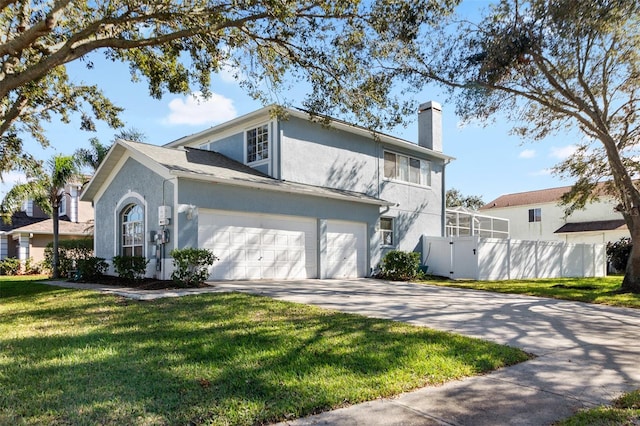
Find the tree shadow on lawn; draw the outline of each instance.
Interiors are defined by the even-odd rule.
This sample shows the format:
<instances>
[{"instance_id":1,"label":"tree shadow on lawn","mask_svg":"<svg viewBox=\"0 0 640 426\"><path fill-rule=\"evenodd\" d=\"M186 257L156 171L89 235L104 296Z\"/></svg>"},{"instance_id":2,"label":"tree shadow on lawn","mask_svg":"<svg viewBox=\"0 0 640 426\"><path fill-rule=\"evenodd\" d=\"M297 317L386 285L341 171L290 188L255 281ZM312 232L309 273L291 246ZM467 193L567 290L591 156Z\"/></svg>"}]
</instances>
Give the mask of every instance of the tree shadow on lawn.
<instances>
[{"instance_id":1,"label":"tree shadow on lawn","mask_svg":"<svg viewBox=\"0 0 640 426\"><path fill-rule=\"evenodd\" d=\"M447 336L443 333L385 321L332 312L235 293L146 302L121 303L118 298L89 293L79 296L88 303L83 311L81 299L70 313L61 308L43 306L33 318L34 336L0 339L4 378L0 388L0 421L34 423L96 423L105 424L150 423L183 424L189 423L256 424L298 417L349 404L391 395L418 387L488 370L502 365L501 350L488 343ZM507 364L524 360L512 355ZM430 356L438 362L421 362Z\"/></svg>"}]
</instances>

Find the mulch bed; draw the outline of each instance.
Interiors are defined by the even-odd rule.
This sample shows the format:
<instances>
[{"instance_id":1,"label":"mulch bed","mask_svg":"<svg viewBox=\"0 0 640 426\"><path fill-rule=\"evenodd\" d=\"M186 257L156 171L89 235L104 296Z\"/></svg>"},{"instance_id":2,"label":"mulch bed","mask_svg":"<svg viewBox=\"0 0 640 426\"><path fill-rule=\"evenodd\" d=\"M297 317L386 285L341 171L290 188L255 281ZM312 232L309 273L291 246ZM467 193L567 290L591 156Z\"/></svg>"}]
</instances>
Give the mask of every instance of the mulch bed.
<instances>
[{"instance_id":1,"label":"mulch bed","mask_svg":"<svg viewBox=\"0 0 640 426\"><path fill-rule=\"evenodd\" d=\"M135 288L143 290L177 289L181 287L171 280L162 280L150 278L146 278L132 282L123 280L122 278L116 276L104 275L100 279L91 281L93 283L117 286ZM207 287L206 285L202 285L202 287Z\"/></svg>"}]
</instances>

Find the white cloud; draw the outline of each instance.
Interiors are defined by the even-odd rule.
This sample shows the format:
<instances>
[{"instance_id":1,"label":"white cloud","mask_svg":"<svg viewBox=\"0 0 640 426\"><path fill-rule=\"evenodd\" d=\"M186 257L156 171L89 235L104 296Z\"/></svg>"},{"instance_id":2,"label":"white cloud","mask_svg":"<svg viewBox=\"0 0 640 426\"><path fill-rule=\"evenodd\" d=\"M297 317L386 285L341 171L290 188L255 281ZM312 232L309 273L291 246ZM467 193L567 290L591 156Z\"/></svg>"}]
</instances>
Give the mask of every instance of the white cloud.
<instances>
[{"instance_id":1,"label":"white cloud","mask_svg":"<svg viewBox=\"0 0 640 426\"><path fill-rule=\"evenodd\" d=\"M576 152L578 147L575 145L570 145L562 147L551 147L549 156L555 158L562 160L566 159L572 155Z\"/></svg>"},{"instance_id":2,"label":"white cloud","mask_svg":"<svg viewBox=\"0 0 640 426\"><path fill-rule=\"evenodd\" d=\"M536 155L536 150L526 149L521 152L520 153L518 157L523 159L527 159L534 158Z\"/></svg>"},{"instance_id":3,"label":"white cloud","mask_svg":"<svg viewBox=\"0 0 640 426\"><path fill-rule=\"evenodd\" d=\"M166 122L171 125L179 125L183 124L190 125L215 124L221 123L232 119L237 116L237 112L233 104L233 100L218 94L213 93L209 99L203 99L201 92L195 92L186 98L177 98L170 101L168 105L171 112L166 119Z\"/></svg>"}]
</instances>

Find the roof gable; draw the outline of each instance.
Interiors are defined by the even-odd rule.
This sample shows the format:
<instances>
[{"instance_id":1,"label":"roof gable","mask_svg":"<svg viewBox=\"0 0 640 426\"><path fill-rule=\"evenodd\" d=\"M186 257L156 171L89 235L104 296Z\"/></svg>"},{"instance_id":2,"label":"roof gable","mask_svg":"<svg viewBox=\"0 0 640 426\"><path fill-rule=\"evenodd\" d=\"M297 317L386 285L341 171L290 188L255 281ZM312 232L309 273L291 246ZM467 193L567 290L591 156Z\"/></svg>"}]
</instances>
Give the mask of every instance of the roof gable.
<instances>
[{"instance_id":1,"label":"roof gable","mask_svg":"<svg viewBox=\"0 0 640 426\"><path fill-rule=\"evenodd\" d=\"M348 191L283 181L275 179L259 171L216 152L187 147L173 148L162 147L143 143L118 140L111 149L107 157L83 192L82 199L86 201L93 201L103 185L107 185L107 175L113 172L113 167L109 169L108 164L116 164L129 153L131 157L145 164L153 163L155 169L160 169L163 175L170 177L178 177L275 191L346 200L379 205L392 205L390 203L365 194Z\"/></svg>"},{"instance_id":2,"label":"roof gable","mask_svg":"<svg viewBox=\"0 0 640 426\"><path fill-rule=\"evenodd\" d=\"M194 143L202 143L221 134L228 134L229 130L235 128L243 128L259 119L270 120L276 117L278 112L282 113L285 118L289 116L302 119L310 123L327 126L339 130L365 137L374 142L380 141L392 146L413 150L448 162L454 160L455 158L434 150L429 149L407 140L383 133L341 120L327 116L320 115L301 109L286 108L275 105L270 105L245 115L215 126L200 132L175 140L164 145L164 147L175 147L184 146Z\"/></svg>"}]
</instances>

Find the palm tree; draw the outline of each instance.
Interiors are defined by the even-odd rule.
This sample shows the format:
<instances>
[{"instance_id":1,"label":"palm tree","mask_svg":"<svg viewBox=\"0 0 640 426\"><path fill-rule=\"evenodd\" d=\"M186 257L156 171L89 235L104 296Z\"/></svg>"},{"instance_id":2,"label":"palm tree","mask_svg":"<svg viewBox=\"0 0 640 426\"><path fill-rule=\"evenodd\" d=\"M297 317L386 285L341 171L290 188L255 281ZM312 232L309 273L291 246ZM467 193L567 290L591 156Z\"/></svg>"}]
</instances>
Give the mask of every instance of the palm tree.
<instances>
[{"instance_id":1,"label":"palm tree","mask_svg":"<svg viewBox=\"0 0 640 426\"><path fill-rule=\"evenodd\" d=\"M96 171L106 156L110 148L117 139L122 139L139 142L143 142L146 138L145 134L137 129L132 127L121 131L119 133L115 134L111 144L106 145L101 143L99 139L95 137L88 140L92 148L80 148L75 151L74 155L78 160L82 166L86 166L92 169L92 173Z\"/></svg>"},{"instance_id":2,"label":"palm tree","mask_svg":"<svg viewBox=\"0 0 640 426\"><path fill-rule=\"evenodd\" d=\"M26 183L19 183L9 190L0 204L0 209L5 220L10 219L11 215L20 210L24 202L30 199L37 203L43 211L52 217L53 225L53 251L52 278L59 278L59 255L58 251L59 233L59 208L65 196L65 185L81 179L79 164L75 156L56 155L48 161L49 168L48 173L42 169L36 171Z\"/></svg>"}]
</instances>

